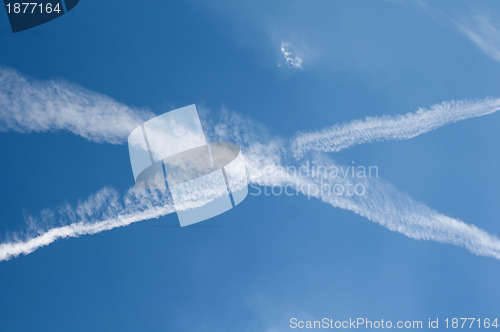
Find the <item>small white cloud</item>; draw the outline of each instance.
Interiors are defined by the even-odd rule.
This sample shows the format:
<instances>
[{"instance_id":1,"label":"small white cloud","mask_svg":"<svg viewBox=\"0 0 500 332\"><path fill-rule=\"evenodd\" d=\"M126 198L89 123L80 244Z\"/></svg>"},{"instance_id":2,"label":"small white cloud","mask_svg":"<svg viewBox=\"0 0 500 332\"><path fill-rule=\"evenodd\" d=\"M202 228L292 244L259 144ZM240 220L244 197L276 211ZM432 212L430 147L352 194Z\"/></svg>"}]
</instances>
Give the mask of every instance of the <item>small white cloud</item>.
<instances>
[{"instance_id":1,"label":"small white cloud","mask_svg":"<svg viewBox=\"0 0 500 332\"><path fill-rule=\"evenodd\" d=\"M287 42L282 42L281 45L281 53L283 54L286 64L290 67L298 69L302 69L303 61L301 57L296 54L296 52L291 44ZM281 66L280 64L277 66Z\"/></svg>"}]
</instances>

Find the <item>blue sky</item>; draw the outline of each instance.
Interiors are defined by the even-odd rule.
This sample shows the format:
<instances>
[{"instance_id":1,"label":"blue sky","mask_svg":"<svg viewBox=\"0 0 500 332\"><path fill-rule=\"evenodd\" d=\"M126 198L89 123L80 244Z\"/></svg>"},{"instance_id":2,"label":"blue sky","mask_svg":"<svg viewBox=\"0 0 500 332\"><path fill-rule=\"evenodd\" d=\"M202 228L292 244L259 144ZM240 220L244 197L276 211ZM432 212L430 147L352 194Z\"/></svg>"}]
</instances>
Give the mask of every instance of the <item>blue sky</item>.
<instances>
[{"instance_id":1,"label":"blue sky","mask_svg":"<svg viewBox=\"0 0 500 332\"><path fill-rule=\"evenodd\" d=\"M365 117L404 114L448 100L499 97L498 82L500 71L495 37L500 29L500 7L494 2L443 2L435 7L419 1L407 4L396 1L335 2L329 1L256 1L249 3L230 1L122 2L82 1L70 13L37 28L12 35L6 15L0 15L0 65L40 80L65 80L107 96L128 106L158 114L194 103L205 110L205 117L215 117L223 108L264 125L272 135L288 140L299 131L311 131ZM201 224L180 229L175 213L93 235L57 241L26 256L0 262L0 331L50 330L55 331L287 331L290 317L305 319L367 317L371 319L416 320L439 317L497 317L500 305L499 260L476 255L461 247L430 241L419 241L391 231L356 214L306 197L277 197L249 196L239 207ZM366 144L329 155L340 164L377 165L381 178L414 199L446 215L499 235L499 113L451 124L409 140ZM67 203L73 206L107 185L122 193L134 184L127 146L93 142L65 131L24 134L8 130L0 133L2 153L0 203L0 234L26 230L26 217ZM302 58L302 69L287 65L280 49L283 42L291 44L293 55Z\"/></svg>"}]
</instances>

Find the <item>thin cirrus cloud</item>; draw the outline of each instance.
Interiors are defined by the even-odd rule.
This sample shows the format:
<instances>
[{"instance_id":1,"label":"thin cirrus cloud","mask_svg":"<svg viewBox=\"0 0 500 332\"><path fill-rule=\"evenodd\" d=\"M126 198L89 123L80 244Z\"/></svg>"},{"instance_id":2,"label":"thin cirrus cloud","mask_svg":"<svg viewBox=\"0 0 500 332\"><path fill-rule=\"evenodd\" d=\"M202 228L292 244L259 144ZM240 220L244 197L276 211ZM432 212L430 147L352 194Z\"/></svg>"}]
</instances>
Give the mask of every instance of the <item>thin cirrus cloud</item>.
<instances>
[{"instance_id":1,"label":"thin cirrus cloud","mask_svg":"<svg viewBox=\"0 0 500 332\"><path fill-rule=\"evenodd\" d=\"M332 178L307 171L305 176L290 171L290 165L295 168L317 166L332 167L340 166L329 157L318 153L309 158L298 159L290 158L295 152L296 147L279 138L272 138L264 128L236 114L225 112L220 119L208 118L210 131L206 134L213 140L221 139L238 143L243 149L248 176L251 183L261 186L286 186L307 197L317 199L329 205L351 211L389 229L414 239L435 241L463 247L475 254L500 259L500 240L486 231L457 219L446 216L411 198L379 178ZM23 234L10 234L0 245L0 261L8 260L23 254L28 254L59 239L97 233L144 220L154 219L174 212L171 197L161 192L148 192L134 186L122 196L109 187L103 189L75 207L64 206L54 211L43 210L39 217L27 217L27 231ZM2 80L2 89L15 93L17 87L8 84L23 82L18 87L23 90L28 85L34 94L48 93L46 99L53 99L60 110L69 110L76 119L84 118L87 113L80 100L92 100L97 96L113 109L112 115L127 125L142 118L150 118L149 114L142 114L101 95L64 83L50 81L46 83L53 89L46 89L40 81L36 84L16 73L16 80ZM116 143L123 143L123 134L119 132L111 135L94 128L86 132L82 128L75 130L75 124L79 121L68 118L63 122L51 123L45 119L30 117L25 125L21 118L17 118L15 126L6 127L21 132L43 131L32 129L42 127L44 131L67 130L93 141ZM400 127L401 135L408 138L462 119L484 113L484 109L495 109L497 101L487 99L482 101L449 103L443 110L452 105L455 110L446 116L431 117L424 130L404 125ZM338 195L329 191L317 190L324 185L345 184L350 180L352 185L361 184L367 189L364 195ZM188 209L205 204L218 193L187 193L186 204L180 209ZM27 110L35 105L28 104L34 99L24 97L8 105ZM385 128L384 121L393 124L394 118L371 119ZM80 94L80 99L74 100L65 97L76 89ZM432 108L428 111L423 110L410 116L414 121L421 113L432 112ZM362 138L365 131L370 132L370 127L362 127L358 128ZM95 113L95 107L89 107L88 113ZM389 136L384 139L397 139L401 136ZM11 114L13 110L5 109L4 113Z\"/></svg>"},{"instance_id":2,"label":"thin cirrus cloud","mask_svg":"<svg viewBox=\"0 0 500 332\"><path fill-rule=\"evenodd\" d=\"M477 12L470 17L462 17L459 19L452 19L462 33L481 49L484 53L494 60L500 63L500 27L487 15L481 12Z\"/></svg>"},{"instance_id":3,"label":"thin cirrus cloud","mask_svg":"<svg viewBox=\"0 0 500 332\"><path fill-rule=\"evenodd\" d=\"M443 126L467 119L484 116L500 110L500 99L487 98L479 100L471 100L449 101L434 105L427 109L421 108L414 112L396 116L368 117L362 120L357 120L344 124L339 124L319 131L301 132L292 139L295 154L299 157L308 151L338 152L356 145L374 142L392 140L403 140L410 139Z\"/></svg>"},{"instance_id":4,"label":"thin cirrus cloud","mask_svg":"<svg viewBox=\"0 0 500 332\"><path fill-rule=\"evenodd\" d=\"M412 3L437 19L450 22L467 38L488 56L495 61L500 62L500 27L498 24L498 14L493 11L486 12L473 7L481 4L478 2L456 2L457 7L453 10L448 9L444 10L440 9L438 2L428 2L420 0Z\"/></svg>"}]
</instances>

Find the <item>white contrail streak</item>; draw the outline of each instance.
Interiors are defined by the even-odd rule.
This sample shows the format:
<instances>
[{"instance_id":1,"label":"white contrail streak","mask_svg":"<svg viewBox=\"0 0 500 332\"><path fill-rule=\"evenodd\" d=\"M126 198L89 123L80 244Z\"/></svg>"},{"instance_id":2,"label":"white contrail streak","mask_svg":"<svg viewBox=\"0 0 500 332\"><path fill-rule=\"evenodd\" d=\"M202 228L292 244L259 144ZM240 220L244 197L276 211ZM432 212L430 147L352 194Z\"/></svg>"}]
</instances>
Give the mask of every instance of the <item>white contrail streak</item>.
<instances>
[{"instance_id":1,"label":"white contrail streak","mask_svg":"<svg viewBox=\"0 0 500 332\"><path fill-rule=\"evenodd\" d=\"M450 101L432 106L428 109L420 109L415 112L396 116L368 117L363 120L356 120L345 124L341 124L315 132L302 132L296 135L292 142L295 156L299 158L307 151L336 152L361 144L381 141L410 139L448 124L471 118L478 117L493 113L500 109L500 99L487 98L479 100L472 100Z\"/></svg>"},{"instance_id":2,"label":"white contrail streak","mask_svg":"<svg viewBox=\"0 0 500 332\"><path fill-rule=\"evenodd\" d=\"M127 226L133 223L150 219L158 218L172 212L168 207L155 207L148 210L128 215L118 216L112 219L108 219L101 221L86 223L83 222L75 223L64 226L55 227L39 235L28 239L4 243L0 244L0 261L8 260L22 254L27 255L42 247L50 244L59 239L94 234L104 231L110 230L115 228Z\"/></svg>"},{"instance_id":3,"label":"white contrail streak","mask_svg":"<svg viewBox=\"0 0 500 332\"><path fill-rule=\"evenodd\" d=\"M129 225L136 222L158 218L179 210L186 210L203 206L223 194L216 190L210 190L216 186L207 179L205 183L199 184L209 190L186 192L181 204L176 204L175 209L170 195L158 190L146 190L135 186L128 190L122 199L114 189L104 188L73 208L69 206L61 207L57 213L47 210L43 210L39 218L28 217L28 232L22 236L17 235L10 239L0 244L0 261L8 260L22 254L27 255L42 247L50 244L59 239L89 235Z\"/></svg>"},{"instance_id":4,"label":"white contrail streak","mask_svg":"<svg viewBox=\"0 0 500 332\"><path fill-rule=\"evenodd\" d=\"M169 199L158 192L149 192L134 186L121 198L115 190L108 188L104 188L73 208L66 206L61 208L55 213L51 211L44 210L39 218L28 217L28 232L22 235L17 234L0 244L0 261L8 260L22 254L26 255L59 239L74 237L90 234L94 234L115 228L126 226L139 221L157 218L175 211ZM58 221L54 218L58 214Z\"/></svg>"},{"instance_id":5,"label":"white contrail streak","mask_svg":"<svg viewBox=\"0 0 500 332\"><path fill-rule=\"evenodd\" d=\"M11 130L23 133L36 132L68 131L92 141L99 143L103 142L115 144L121 144L126 143L128 135L136 127L154 115L146 111L140 111L119 103L108 97L61 80L51 80L45 81L27 78L14 70L0 67L0 131L6 131Z\"/></svg>"},{"instance_id":6,"label":"white contrail streak","mask_svg":"<svg viewBox=\"0 0 500 332\"><path fill-rule=\"evenodd\" d=\"M252 182L264 186L277 186L288 187L306 196L315 198L334 207L351 211L383 226L392 231L401 233L408 237L419 240L431 240L463 247L475 254L500 259L500 239L473 225L467 224L460 220L449 217L438 212L419 202L414 201L407 195L399 191L389 184L377 178L367 178L363 179L339 177L332 177L316 174L311 169L307 172L301 171L308 176L302 177L295 171L300 167L310 167L310 163L297 165L292 173L289 168L271 162L266 164L259 163L253 164L250 160L247 164ZM360 184L364 187L363 195L350 195L337 193L335 189L336 184L343 188ZM332 166L339 167L333 161L321 156L316 156L314 164L327 169Z\"/></svg>"}]
</instances>

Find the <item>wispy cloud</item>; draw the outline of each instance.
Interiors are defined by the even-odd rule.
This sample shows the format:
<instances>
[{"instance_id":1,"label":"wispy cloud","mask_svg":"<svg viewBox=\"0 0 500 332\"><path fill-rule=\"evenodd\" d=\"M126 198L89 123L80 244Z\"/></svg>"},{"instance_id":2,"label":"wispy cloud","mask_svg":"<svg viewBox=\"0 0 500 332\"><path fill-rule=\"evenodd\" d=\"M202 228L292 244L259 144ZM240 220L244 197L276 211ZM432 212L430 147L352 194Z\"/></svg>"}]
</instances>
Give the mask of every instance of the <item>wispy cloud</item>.
<instances>
[{"instance_id":1,"label":"wispy cloud","mask_svg":"<svg viewBox=\"0 0 500 332\"><path fill-rule=\"evenodd\" d=\"M451 9L441 10L437 2L431 2L420 0L412 1L412 3L436 19L450 22L458 28L461 33L471 41L488 56L494 60L500 63L500 25L498 25L498 14L491 11L487 13L472 7L479 4L478 2L465 2L467 7L459 9L451 6ZM459 7L465 3L457 2L455 5Z\"/></svg>"},{"instance_id":2,"label":"wispy cloud","mask_svg":"<svg viewBox=\"0 0 500 332\"><path fill-rule=\"evenodd\" d=\"M303 59L299 56L291 43L287 42L281 42L281 44L280 49L285 61L285 64L290 67L298 69L303 69Z\"/></svg>"},{"instance_id":3,"label":"wispy cloud","mask_svg":"<svg viewBox=\"0 0 500 332\"><path fill-rule=\"evenodd\" d=\"M459 18L452 20L457 26L463 34L479 47L483 52L494 60L500 62L500 27L487 15L481 12L477 12L469 17L464 15Z\"/></svg>"},{"instance_id":4,"label":"wispy cloud","mask_svg":"<svg viewBox=\"0 0 500 332\"><path fill-rule=\"evenodd\" d=\"M419 109L415 112L396 116L368 117L363 120L356 120L346 124L340 124L318 131L300 133L293 138L292 143L296 156L299 157L308 151L338 152L356 145L380 141L409 139L446 125L470 118L478 117L493 113L500 109L500 99L488 99L472 100L450 101L432 106L428 109Z\"/></svg>"},{"instance_id":5,"label":"wispy cloud","mask_svg":"<svg viewBox=\"0 0 500 332\"><path fill-rule=\"evenodd\" d=\"M12 130L23 133L38 132L67 131L95 142L103 142L115 144L123 144L132 130L153 115L147 111L134 109L103 95L61 80L49 80L45 81L27 78L14 70L0 67L0 131Z\"/></svg>"}]
</instances>

